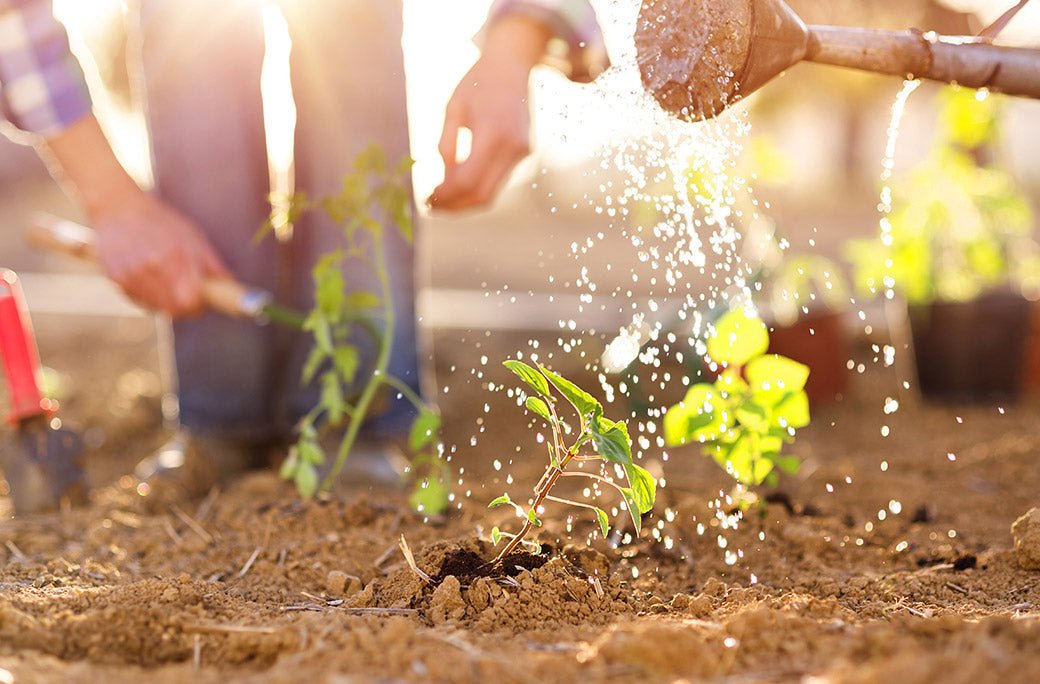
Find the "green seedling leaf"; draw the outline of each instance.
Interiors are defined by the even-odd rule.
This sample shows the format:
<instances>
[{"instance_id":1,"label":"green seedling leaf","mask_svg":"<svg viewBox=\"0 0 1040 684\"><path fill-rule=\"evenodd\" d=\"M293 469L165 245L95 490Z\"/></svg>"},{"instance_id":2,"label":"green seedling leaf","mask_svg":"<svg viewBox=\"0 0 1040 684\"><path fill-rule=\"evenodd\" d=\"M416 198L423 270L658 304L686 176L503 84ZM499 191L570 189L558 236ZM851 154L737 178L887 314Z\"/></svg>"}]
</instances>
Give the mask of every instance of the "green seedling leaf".
<instances>
[{"instance_id":1,"label":"green seedling leaf","mask_svg":"<svg viewBox=\"0 0 1040 684\"><path fill-rule=\"evenodd\" d=\"M502 364L511 371L527 384L533 390L546 398L551 400L551 396L548 384L544 376L530 366L520 361L514 360L507 360Z\"/></svg>"},{"instance_id":2,"label":"green seedling leaf","mask_svg":"<svg viewBox=\"0 0 1040 684\"><path fill-rule=\"evenodd\" d=\"M602 536L605 537L609 534L609 519L605 511L597 507L594 509Z\"/></svg>"},{"instance_id":3,"label":"green seedling leaf","mask_svg":"<svg viewBox=\"0 0 1040 684\"><path fill-rule=\"evenodd\" d=\"M606 460L618 464L627 465L632 463L631 442L628 433L626 424L622 421L616 423L599 415L588 427L596 452Z\"/></svg>"},{"instance_id":4,"label":"green seedling leaf","mask_svg":"<svg viewBox=\"0 0 1040 684\"><path fill-rule=\"evenodd\" d=\"M342 260L342 253L339 249L337 251L324 255L313 268L313 277L315 285L315 297L317 310L332 323L337 323L340 319L345 298L345 282L340 267Z\"/></svg>"},{"instance_id":5,"label":"green seedling leaf","mask_svg":"<svg viewBox=\"0 0 1040 684\"><path fill-rule=\"evenodd\" d=\"M746 368L746 376L752 390L756 392L777 391L782 393L795 392L804 389L810 373L809 367L783 356L773 354L760 356L749 361Z\"/></svg>"},{"instance_id":6,"label":"green seedling leaf","mask_svg":"<svg viewBox=\"0 0 1040 684\"><path fill-rule=\"evenodd\" d=\"M279 473L280 478L284 480L294 480L296 471L298 464L298 459L295 453L291 452L283 461L280 468Z\"/></svg>"},{"instance_id":7,"label":"green seedling leaf","mask_svg":"<svg viewBox=\"0 0 1040 684\"><path fill-rule=\"evenodd\" d=\"M538 517L536 512L533 508L528 510L526 516L529 521L536 527L542 527L542 521Z\"/></svg>"},{"instance_id":8,"label":"green seedling leaf","mask_svg":"<svg viewBox=\"0 0 1040 684\"><path fill-rule=\"evenodd\" d=\"M363 174L369 173L382 174L387 168L386 156L382 146L377 143L372 143L361 152L355 159L354 163L355 169L358 173Z\"/></svg>"},{"instance_id":9,"label":"green seedling leaf","mask_svg":"<svg viewBox=\"0 0 1040 684\"><path fill-rule=\"evenodd\" d=\"M327 357L326 351L319 345L315 345L311 350L306 361L301 373L301 385L308 385L314 378L322 363Z\"/></svg>"},{"instance_id":10,"label":"green seedling leaf","mask_svg":"<svg viewBox=\"0 0 1040 684\"><path fill-rule=\"evenodd\" d=\"M353 346L345 346L336 347L333 356L334 364L344 383L353 383L356 378L360 362L358 349Z\"/></svg>"},{"instance_id":11,"label":"green seedling leaf","mask_svg":"<svg viewBox=\"0 0 1040 684\"><path fill-rule=\"evenodd\" d=\"M689 443L713 441L728 429L727 420L727 411L730 403L715 386L702 383L690 388L682 402L668 410L665 416L663 425L666 444L670 447L680 446Z\"/></svg>"},{"instance_id":12,"label":"green seedling leaf","mask_svg":"<svg viewBox=\"0 0 1040 684\"><path fill-rule=\"evenodd\" d=\"M500 507L506 505L513 505L513 502L508 494L504 494L489 503L488 508L492 509Z\"/></svg>"},{"instance_id":13,"label":"green seedling leaf","mask_svg":"<svg viewBox=\"0 0 1040 684\"><path fill-rule=\"evenodd\" d=\"M734 410L734 417L744 427L755 430L767 429L769 424L769 414L766 409L753 402L746 402Z\"/></svg>"},{"instance_id":14,"label":"green seedling leaf","mask_svg":"<svg viewBox=\"0 0 1040 684\"><path fill-rule=\"evenodd\" d=\"M544 375L574 407L583 420L591 415L593 424L603 413L602 405L591 395L560 375L540 365L538 367Z\"/></svg>"},{"instance_id":15,"label":"green seedling leaf","mask_svg":"<svg viewBox=\"0 0 1040 684\"><path fill-rule=\"evenodd\" d=\"M326 459L324 452L317 442L308 440L301 440L297 445L297 456L302 462L312 464L316 466L322 465Z\"/></svg>"},{"instance_id":16,"label":"green seedling leaf","mask_svg":"<svg viewBox=\"0 0 1040 684\"><path fill-rule=\"evenodd\" d=\"M807 426L810 422L810 409L808 397L805 391L801 390L790 394L785 398L774 408L773 413L774 424L782 428L793 428L797 429Z\"/></svg>"},{"instance_id":17,"label":"green seedling leaf","mask_svg":"<svg viewBox=\"0 0 1040 684\"><path fill-rule=\"evenodd\" d=\"M441 425L441 417L429 410L423 410L415 420L412 425L409 438L409 447L411 451L416 452L428 445L434 440Z\"/></svg>"},{"instance_id":18,"label":"green seedling leaf","mask_svg":"<svg viewBox=\"0 0 1040 684\"><path fill-rule=\"evenodd\" d=\"M798 457L792 456L780 457L773 459L777 468L790 475L797 475L801 467L801 461Z\"/></svg>"},{"instance_id":19,"label":"green seedling leaf","mask_svg":"<svg viewBox=\"0 0 1040 684\"><path fill-rule=\"evenodd\" d=\"M716 322L714 333L707 339L707 349L709 357L719 363L731 366L742 366L749 360L766 352L769 344L768 329L760 319L748 317L742 308L727 313Z\"/></svg>"},{"instance_id":20,"label":"green seedling leaf","mask_svg":"<svg viewBox=\"0 0 1040 684\"><path fill-rule=\"evenodd\" d=\"M378 308L381 303L381 299L374 293L367 291L355 291L346 296L345 305L352 310L358 310Z\"/></svg>"},{"instance_id":21,"label":"green seedling leaf","mask_svg":"<svg viewBox=\"0 0 1040 684\"><path fill-rule=\"evenodd\" d=\"M338 375L335 371L330 370L322 374L320 400L321 404L326 410L328 422L337 423L344 417L346 411L346 403L343 395L342 388Z\"/></svg>"},{"instance_id":22,"label":"green seedling leaf","mask_svg":"<svg viewBox=\"0 0 1040 684\"><path fill-rule=\"evenodd\" d=\"M762 483L773 469L774 465L771 460L760 457L760 450L757 436L753 433L744 433L734 443L723 448L724 466L739 482L751 486L756 486Z\"/></svg>"},{"instance_id":23,"label":"green seedling leaf","mask_svg":"<svg viewBox=\"0 0 1040 684\"><path fill-rule=\"evenodd\" d=\"M636 536L640 535L642 522L636 501L634 493L632 489L625 488L620 490L626 504L626 509L628 510L634 526Z\"/></svg>"},{"instance_id":24,"label":"green seedling leaf","mask_svg":"<svg viewBox=\"0 0 1040 684\"><path fill-rule=\"evenodd\" d=\"M411 507L418 512L430 515L438 515L446 510L450 502L450 490L440 478L432 477L417 483L409 499Z\"/></svg>"},{"instance_id":25,"label":"green seedling leaf","mask_svg":"<svg viewBox=\"0 0 1040 684\"><path fill-rule=\"evenodd\" d=\"M547 405L544 401L536 397L528 397L525 403L527 409L541 417L545 420L550 423L552 422L551 414Z\"/></svg>"},{"instance_id":26,"label":"green seedling leaf","mask_svg":"<svg viewBox=\"0 0 1040 684\"><path fill-rule=\"evenodd\" d=\"M497 546L500 542L502 538L502 534L499 528L497 526L492 528L490 535L491 540L493 545Z\"/></svg>"},{"instance_id":27,"label":"green seedling leaf","mask_svg":"<svg viewBox=\"0 0 1040 684\"><path fill-rule=\"evenodd\" d=\"M656 479L646 470L637 464L631 463L624 466L630 485L631 498L639 514L647 513L653 508L656 497Z\"/></svg>"},{"instance_id":28,"label":"green seedling leaf","mask_svg":"<svg viewBox=\"0 0 1040 684\"><path fill-rule=\"evenodd\" d=\"M301 461L295 471L294 476L294 481L300 495L305 499L313 498L317 491L319 481L319 477L316 468L312 464Z\"/></svg>"},{"instance_id":29,"label":"green seedling leaf","mask_svg":"<svg viewBox=\"0 0 1040 684\"><path fill-rule=\"evenodd\" d=\"M329 356L334 353L334 349L332 329L329 320L318 309L314 309L304 322L303 328L313 334L316 346L324 355Z\"/></svg>"}]
</instances>

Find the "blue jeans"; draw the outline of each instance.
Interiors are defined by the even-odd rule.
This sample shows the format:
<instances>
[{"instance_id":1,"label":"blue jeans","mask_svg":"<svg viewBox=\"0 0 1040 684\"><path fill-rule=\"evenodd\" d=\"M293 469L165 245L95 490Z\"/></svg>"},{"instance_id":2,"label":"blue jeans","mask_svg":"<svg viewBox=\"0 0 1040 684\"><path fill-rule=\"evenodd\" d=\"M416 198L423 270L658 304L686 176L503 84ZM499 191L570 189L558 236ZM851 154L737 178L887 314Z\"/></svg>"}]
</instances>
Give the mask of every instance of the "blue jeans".
<instances>
[{"instance_id":1,"label":"blue jeans","mask_svg":"<svg viewBox=\"0 0 1040 684\"><path fill-rule=\"evenodd\" d=\"M339 230L324 216L308 215L296 225L293 240L281 245L272 237L255 246L251 239L268 216L269 181L259 80L264 46L261 3L254 0L144 0L141 11L142 69L157 193L197 223L234 274L244 282L271 290L281 304L306 309L313 305L311 268L322 254L343 244ZM317 198L337 192L356 155L375 141L393 162L409 154L399 0L294 0L283 4L293 43L291 62L294 95L298 112L295 177L297 189ZM296 421L317 403L317 389L299 385L300 371L311 345L308 334L209 314L173 325L181 422L195 431L258 442L290 438ZM419 383L414 306L414 250L389 226L385 247L397 320L389 372L416 388ZM373 438L395 437L405 431L414 414L409 404L392 393L383 413L370 421L365 430ZM373 276L355 264L343 272L348 289L379 290ZM364 361L374 362L374 348L364 349Z\"/></svg>"}]
</instances>

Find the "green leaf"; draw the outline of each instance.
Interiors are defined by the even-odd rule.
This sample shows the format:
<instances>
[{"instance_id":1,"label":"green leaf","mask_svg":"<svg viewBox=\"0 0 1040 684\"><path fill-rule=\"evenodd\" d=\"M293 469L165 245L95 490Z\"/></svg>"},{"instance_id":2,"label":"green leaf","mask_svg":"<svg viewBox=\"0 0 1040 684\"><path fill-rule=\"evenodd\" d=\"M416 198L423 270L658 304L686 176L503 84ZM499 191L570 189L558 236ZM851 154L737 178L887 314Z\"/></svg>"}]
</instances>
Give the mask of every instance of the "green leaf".
<instances>
[{"instance_id":1,"label":"green leaf","mask_svg":"<svg viewBox=\"0 0 1040 684\"><path fill-rule=\"evenodd\" d=\"M502 536L500 529L496 526L492 528L490 536L492 543L496 546L500 543Z\"/></svg>"},{"instance_id":2,"label":"green leaf","mask_svg":"<svg viewBox=\"0 0 1040 684\"><path fill-rule=\"evenodd\" d=\"M636 536L640 535L642 522L638 506L636 502L634 493L632 489L622 488L621 493L626 503L626 509L628 510L634 526Z\"/></svg>"},{"instance_id":3,"label":"green leaf","mask_svg":"<svg viewBox=\"0 0 1040 684\"><path fill-rule=\"evenodd\" d=\"M337 423L344 417L346 411L346 403L343 395L342 388L338 375L335 371L330 370L322 374L320 400L321 406L326 410L328 422Z\"/></svg>"},{"instance_id":4,"label":"green leaf","mask_svg":"<svg viewBox=\"0 0 1040 684\"><path fill-rule=\"evenodd\" d=\"M636 506L637 511L641 514L647 513L653 508L656 498L656 480L648 471L635 463L625 465L625 471L629 481L632 494L632 499Z\"/></svg>"},{"instance_id":5,"label":"green leaf","mask_svg":"<svg viewBox=\"0 0 1040 684\"><path fill-rule=\"evenodd\" d=\"M355 380L359 366L360 361L358 349L350 345L342 345L336 347L333 355L334 364L344 383L350 384Z\"/></svg>"},{"instance_id":6,"label":"green leaf","mask_svg":"<svg viewBox=\"0 0 1040 684\"><path fill-rule=\"evenodd\" d=\"M784 392L796 392L803 389L809 377L810 371L809 367L786 357L774 354L760 356L749 361L746 368L746 376L752 390L756 392L774 390Z\"/></svg>"},{"instance_id":7,"label":"green leaf","mask_svg":"<svg viewBox=\"0 0 1040 684\"><path fill-rule=\"evenodd\" d=\"M324 452L317 442L308 440L301 440L297 445L297 453L298 457L302 462L317 465L322 465L326 459Z\"/></svg>"},{"instance_id":8,"label":"green leaf","mask_svg":"<svg viewBox=\"0 0 1040 684\"><path fill-rule=\"evenodd\" d=\"M750 486L756 486L762 483L773 469L774 465L772 461L762 457L757 435L753 433L744 433L733 444L725 446L720 454L716 456L717 462L722 455L722 464L732 475L737 481Z\"/></svg>"},{"instance_id":9,"label":"green leaf","mask_svg":"<svg viewBox=\"0 0 1040 684\"><path fill-rule=\"evenodd\" d=\"M532 367L520 361L514 360L507 360L502 364L521 379L531 388L546 398L551 399L549 387L545 377Z\"/></svg>"},{"instance_id":10,"label":"green leaf","mask_svg":"<svg viewBox=\"0 0 1040 684\"><path fill-rule=\"evenodd\" d=\"M536 397L528 397L525 403L526 408L532 412L538 415L548 422L552 422L551 414L547 405L544 401Z\"/></svg>"},{"instance_id":11,"label":"green leaf","mask_svg":"<svg viewBox=\"0 0 1040 684\"><path fill-rule=\"evenodd\" d=\"M386 169L386 155L381 145L377 143L373 142L355 157L354 166L357 172L362 173L373 173L382 174Z\"/></svg>"},{"instance_id":12,"label":"green leaf","mask_svg":"<svg viewBox=\"0 0 1040 684\"><path fill-rule=\"evenodd\" d=\"M785 457L773 458L777 468L790 475L797 475L801 467L801 459L795 456L789 456Z\"/></svg>"},{"instance_id":13,"label":"green leaf","mask_svg":"<svg viewBox=\"0 0 1040 684\"><path fill-rule=\"evenodd\" d=\"M560 375L540 365L539 369L542 373L561 393L572 405L584 421L591 414L593 424L603 413L602 405L591 395Z\"/></svg>"},{"instance_id":14,"label":"green leaf","mask_svg":"<svg viewBox=\"0 0 1040 684\"><path fill-rule=\"evenodd\" d=\"M784 399L774 408L773 413L774 424L780 427L789 427L797 429L807 426L810 422L810 408L807 394L804 390L792 393Z\"/></svg>"},{"instance_id":15,"label":"green leaf","mask_svg":"<svg viewBox=\"0 0 1040 684\"><path fill-rule=\"evenodd\" d=\"M415 420L412 425L409 438L409 447L411 451L416 452L423 448L432 442L436 437L441 424L440 416L428 410L423 410Z\"/></svg>"},{"instance_id":16,"label":"green leaf","mask_svg":"<svg viewBox=\"0 0 1040 684\"><path fill-rule=\"evenodd\" d=\"M302 370L301 375L301 385L307 385L313 380L323 361L327 358L327 354L321 345L315 345L311 350Z\"/></svg>"},{"instance_id":17,"label":"green leaf","mask_svg":"<svg viewBox=\"0 0 1040 684\"><path fill-rule=\"evenodd\" d=\"M382 304L381 299L375 294L369 291L356 291L349 293L346 297L346 306L352 310L359 310L377 308Z\"/></svg>"},{"instance_id":18,"label":"green leaf","mask_svg":"<svg viewBox=\"0 0 1040 684\"><path fill-rule=\"evenodd\" d=\"M507 493L495 499L489 503L488 508L491 509L497 508L506 505L514 505L510 497Z\"/></svg>"},{"instance_id":19,"label":"green leaf","mask_svg":"<svg viewBox=\"0 0 1040 684\"><path fill-rule=\"evenodd\" d=\"M713 333L707 340L708 356L716 362L732 366L742 366L750 359L765 353L768 349L769 339L766 326L760 319L748 317L743 309L735 309L722 316L715 324Z\"/></svg>"},{"instance_id":20,"label":"green leaf","mask_svg":"<svg viewBox=\"0 0 1040 684\"><path fill-rule=\"evenodd\" d=\"M734 418L742 425L753 430L759 430L763 428L767 428L769 423L769 414L767 410L753 402L745 402L734 410Z\"/></svg>"},{"instance_id":21,"label":"green leaf","mask_svg":"<svg viewBox=\"0 0 1040 684\"><path fill-rule=\"evenodd\" d=\"M597 507L594 509L602 536L607 537L609 530L609 519L605 511Z\"/></svg>"},{"instance_id":22,"label":"green leaf","mask_svg":"<svg viewBox=\"0 0 1040 684\"><path fill-rule=\"evenodd\" d=\"M304 322L303 329L312 332L316 345L325 355L329 356L333 354L334 346L331 326L329 320L324 316L320 310L314 309Z\"/></svg>"},{"instance_id":23,"label":"green leaf","mask_svg":"<svg viewBox=\"0 0 1040 684\"><path fill-rule=\"evenodd\" d=\"M527 518L534 526L538 527L542 527L542 521L538 517L536 512L534 508L527 510Z\"/></svg>"},{"instance_id":24,"label":"green leaf","mask_svg":"<svg viewBox=\"0 0 1040 684\"><path fill-rule=\"evenodd\" d=\"M450 489L440 478L432 477L416 483L409 500L410 505L418 512L430 515L438 515L446 510L450 502Z\"/></svg>"},{"instance_id":25,"label":"green leaf","mask_svg":"<svg viewBox=\"0 0 1040 684\"><path fill-rule=\"evenodd\" d=\"M318 486L319 479L317 471L314 465L301 461L295 471L294 478L298 493L305 499L310 499L316 494Z\"/></svg>"},{"instance_id":26,"label":"green leaf","mask_svg":"<svg viewBox=\"0 0 1040 684\"><path fill-rule=\"evenodd\" d=\"M294 480L295 475L298 464L297 456L293 453L290 453L283 461L280 468L279 473L280 478L284 480Z\"/></svg>"},{"instance_id":27,"label":"green leaf","mask_svg":"<svg viewBox=\"0 0 1040 684\"><path fill-rule=\"evenodd\" d=\"M598 416L590 424L588 428L596 452L609 462L625 465L632 464L631 442L628 433L626 424L622 421L616 423L602 416Z\"/></svg>"},{"instance_id":28,"label":"green leaf","mask_svg":"<svg viewBox=\"0 0 1040 684\"><path fill-rule=\"evenodd\" d=\"M663 427L667 447L673 447L695 442L712 442L728 429L726 412L730 403L715 386L702 383L692 386L680 404L672 407L666 412Z\"/></svg>"},{"instance_id":29,"label":"green leaf","mask_svg":"<svg viewBox=\"0 0 1040 684\"><path fill-rule=\"evenodd\" d=\"M316 307L330 322L335 323L340 320L345 299L345 282L340 267L342 259L342 253L339 249L323 256L314 267L313 276L315 287L315 297Z\"/></svg>"}]
</instances>

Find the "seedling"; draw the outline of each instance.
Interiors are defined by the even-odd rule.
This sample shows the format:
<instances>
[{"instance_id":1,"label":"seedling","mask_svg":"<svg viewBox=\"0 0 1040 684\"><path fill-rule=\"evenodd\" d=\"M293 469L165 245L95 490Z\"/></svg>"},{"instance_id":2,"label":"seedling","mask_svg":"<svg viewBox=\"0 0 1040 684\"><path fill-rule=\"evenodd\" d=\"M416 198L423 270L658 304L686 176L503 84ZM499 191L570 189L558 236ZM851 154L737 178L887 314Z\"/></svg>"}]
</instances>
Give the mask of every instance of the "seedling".
<instances>
[{"instance_id":1,"label":"seedling","mask_svg":"<svg viewBox=\"0 0 1040 684\"><path fill-rule=\"evenodd\" d=\"M942 117L936 144L927 157L915 165L907 179L894 185L891 213L883 219L880 238L852 241L847 252L853 264L857 288L865 295L903 296L909 304L928 304L936 300L958 302L970 301L988 290L1007 287L1035 293L1040 279L1040 246L1032 235L1033 221L1029 201L1012 176L997 166L982 163L996 142L1000 107L997 95L982 96L970 89L947 88L941 96Z\"/></svg>"},{"instance_id":2,"label":"seedling","mask_svg":"<svg viewBox=\"0 0 1040 684\"><path fill-rule=\"evenodd\" d=\"M777 481L777 470L792 474L799 472L800 464L798 457L781 455L784 445L793 441L796 430L809 424L810 417L808 399L804 389L809 373L808 367L782 356L766 353L769 343L768 330L761 320L738 309L725 314L715 325L714 331L707 341L708 356L721 372L713 384L700 383L691 387L682 402L668 410L664 419L664 437L669 448L700 442L706 455L710 456L741 485L752 486Z\"/></svg>"},{"instance_id":3,"label":"seedling","mask_svg":"<svg viewBox=\"0 0 1040 684\"><path fill-rule=\"evenodd\" d=\"M496 546L504 537L509 540L493 562L499 562L525 543L527 535L535 528L542 526L541 516L546 502L553 502L592 511L604 537L610 530L610 520L606 512L596 505L552 496L551 491L562 478L577 477L592 481L594 485L605 485L619 492L630 515L637 534L641 529L641 516L653 509L656 493L656 481L648 471L633 462L630 439L626 422L606 419L600 402L564 377L541 365L536 368L516 360L509 360L503 364L524 382L529 393L524 403L527 410L539 417L550 427L551 435L546 441L548 452L548 464L543 475L534 488L534 495L526 508L505 494L491 502L489 507L512 506L524 523L519 532L512 534L493 528L491 535ZM560 418L561 397L572 407L578 421L576 429ZM567 470L576 463L579 469L590 463L599 464L599 473L593 473L578 469ZM627 481L628 487L620 485L618 480ZM568 447L567 438L573 440Z\"/></svg>"},{"instance_id":4,"label":"seedling","mask_svg":"<svg viewBox=\"0 0 1040 684\"><path fill-rule=\"evenodd\" d=\"M384 216L409 243L413 237L407 182L412 161L407 159L390 169L380 148L374 145L356 158L353 171L344 180L342 193L315 201L299 193L290 199L284 221L291 222L307 211L322 210L341 228L345 246L323 256L313 269L315 303L303 326L313 337L314 345L302 371L301 383L319 383L320 401L298 424L299 439L281 468L281 477L293 481L304 499L330 488L338 477L381 390L397 393L413 404L418 412L408 440L417 484L410 502L418 509L433 514L444 510L448 503L447 467L440 457L439 416L408 385L388 372L396 316L384 251ZM368 269L375 275L379 291L347 291L342 273L348 263L351 268ZM323 480L318 472L328 459L320 443L322 434L340 429L343 433L334 459ZM357 336L368 336L374 345L375 357L370 367L363 367Z\"/></svg>"}]
</instances>

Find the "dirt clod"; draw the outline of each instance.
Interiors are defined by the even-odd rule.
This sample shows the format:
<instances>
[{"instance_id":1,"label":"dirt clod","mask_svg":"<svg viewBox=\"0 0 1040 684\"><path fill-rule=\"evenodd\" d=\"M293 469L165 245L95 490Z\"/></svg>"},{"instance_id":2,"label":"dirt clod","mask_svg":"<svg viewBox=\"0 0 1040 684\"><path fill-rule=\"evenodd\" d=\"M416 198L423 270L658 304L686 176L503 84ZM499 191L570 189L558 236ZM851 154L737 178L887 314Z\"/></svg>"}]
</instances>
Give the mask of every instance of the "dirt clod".
<instances>
[{"instance_id":1,"label":"dirt clod","mask_svg":"<svg viewBox=\"0 0 1040 684\"><path fill-rule=\"evenodd\" d=\"M1014 541L1016 561L1021 568L1029 570L1040 570L1040 509L1034 508L1015 521L1012 527L1012 534Z\"/></svg>"}]
</instances>

